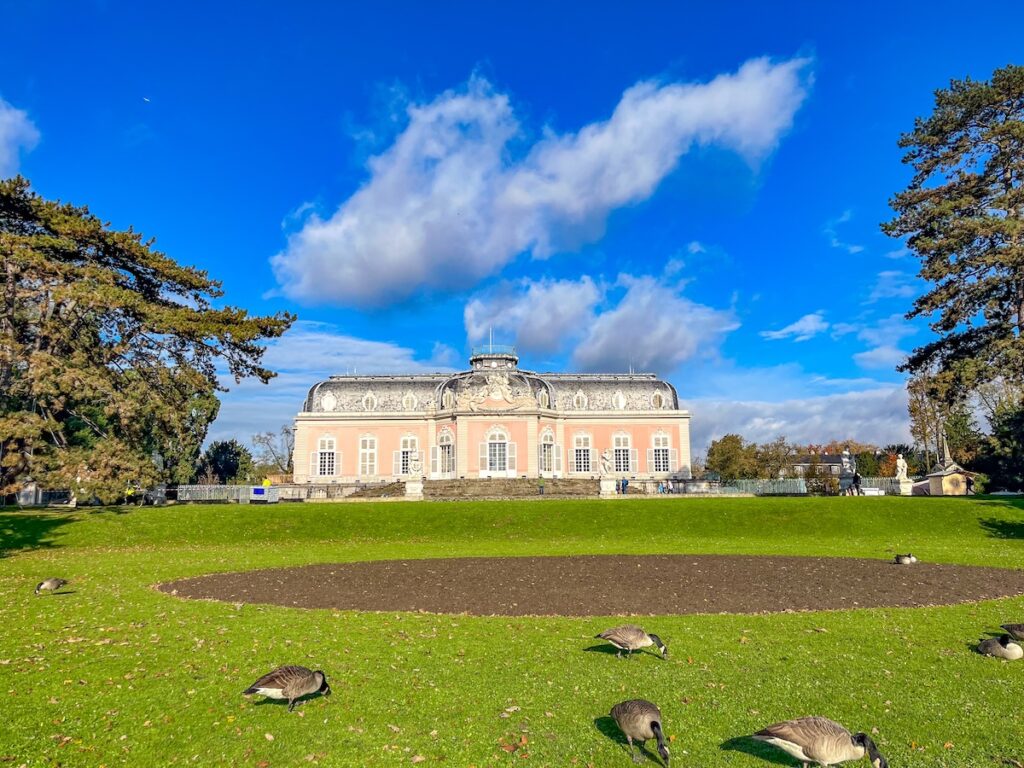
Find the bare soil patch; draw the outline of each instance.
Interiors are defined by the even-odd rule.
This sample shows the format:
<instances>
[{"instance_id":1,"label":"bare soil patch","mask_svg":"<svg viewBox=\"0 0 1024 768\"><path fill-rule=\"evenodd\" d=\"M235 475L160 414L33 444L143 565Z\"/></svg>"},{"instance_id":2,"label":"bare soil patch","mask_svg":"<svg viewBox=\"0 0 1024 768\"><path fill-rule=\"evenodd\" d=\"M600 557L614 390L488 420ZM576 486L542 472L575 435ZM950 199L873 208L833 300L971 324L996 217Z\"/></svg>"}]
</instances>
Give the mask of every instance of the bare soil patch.
<instances>
[{"instance_id":1,"label":"bare soil patch","mask_svg":"<svg viewBox=\"0 0 1024 768\"><path fill-rule=\"evenodd\" d=\"M430 613L524 616L658 615L704 613L751 613L879 607L911 607L968 602L1024 594L1024 571L927 563L900 566L880 560L800 557L693 555L657 555L431 559L356 562L207 575L158 585L161 591L189 598L313 608L372 611L421 611Z\"/></svg>"}]
</instances>

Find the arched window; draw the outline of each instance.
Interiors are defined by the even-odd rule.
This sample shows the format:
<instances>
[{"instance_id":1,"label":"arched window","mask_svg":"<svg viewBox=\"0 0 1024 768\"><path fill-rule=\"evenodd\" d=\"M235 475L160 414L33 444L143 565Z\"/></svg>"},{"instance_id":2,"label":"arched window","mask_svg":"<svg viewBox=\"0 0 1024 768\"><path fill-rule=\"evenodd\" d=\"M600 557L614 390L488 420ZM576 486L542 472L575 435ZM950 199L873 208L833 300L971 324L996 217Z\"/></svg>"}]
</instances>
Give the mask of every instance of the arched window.
<instances>
[{"instance_id":1,"label":"arched window","mask_svg":"<svg viewBox=\"0 0 1024 768\"><path fill-rule=\"evenodd\" d=\"M578 391L573 399L573 407L581 410L586 409L588 402L586 395L582 391Z\"/></svg>"},{"instance_id":2,"label":"arched window","mask_svg":"<svg viewBox=\"0 0 1024 768\"><path fill-rule=\"evenodd\" d=\"M546 388L540 390L538 397L538 402L541 408L549 408L550 404L550 397L548 392Z\"/></svg>"},{"instance_id":3,"label":"arched window","mask_svg":"<svg viewBox=\"0 0 1024 768\"><path fill-rule=\"evenodd\" d=\"M359 443L359 474L362 476L372 476L377 475L377 440L374 435L367 434L360 436Z\"/></svg>"},{"instance_id":4,"label":"arched window","mask_svg":"<svg viewBox=\"0 0 1024 768\"><path fill-rule=\"evenodd\" d=\"M502 474L506 476L514 476L517 467L516 460L516 443L512 442L506 429L496 425L489 430L480 446L480 453L479 457L481 473L496 474Z\"/></svg>"},{"instance_id":5,"label":"arched window","mask_svg":"<svg viewBox=\"0 0 1024 768\"><path fill-rule=\"evenodd\" d=\"M652 407L655 409L663 409L665 400L663 394L659 391L657 391L652 394L651 401Z\"/></svg>"},{"instance_id":6,"label":"arched window","mask_svg":"<svg viewBox=\"0 0 1024 768\"><path fill-rule=\"evenodd\" d=\"M435 471L445 475L453 475L456 471L456 465L455 442L452 432L448 428L444 428L438 436L437 455L438 467Z\"/></svg>"},{"instance_id":7,"label":"arched window","mask_svg":"<svg viewBox=\"0 0 1024 768\"><path fill-rule=\"evenodd\" d=\"M585 433L578 433L574 436L573 447L573 471L577 473L588 473L592 471L592 461L591 438L589 434Z\"/></svg>"},{"instance_id":8,"label":"arched window","mask_svg":"<svg viewBox=\"0 0 1024 768\"><path fill-rule=\"evenodd\" d=\"M378 398L371 392L367 392L364 396L362 402L364 410L371 411L376 410L378 406Z\"/></svg>"},{"instance_id":9,"label":"arched window","mask_svg":"<svg viewBox=\"0 0 1024 768\"><path fill-rule=\"evenodd\" d=\"M621 390L615 393L613 397L613 406L615 410L624 410L626 407L626 398Z\"/></svg>"},{"instance_id":10,"label":"arched window","mask_svg":"<svg viewBox=\"0 0 1024 768\"><path fill-rule=\"evenodd\" d=\"M671 448L671 440L669 435L661 430L652 434L652 447L648 452L648 471L660 473L676 471L676 450Z\"/></svg>"},{"instance_id":11,"label":"arched window","mask_svg":"<svg viewBox=\"0 0 1024 768\"><path fill-rule=\"evenodd\" d=\"M415 410L418 404L418 400L415 394L409 392L404 395L402 402L402 410L409 411Z\"/></svg>"},{"instance_id":12,"label":"arched window","mask_svg":"<svg viewBox=\"0 0 1024 768\"><path fill-rule=\"evenodd\" d=\"M555 438L553 433L550 429L546 429L541 435L539 445L538 465L540 473L553 473L555 470Z\"/></svg>"},{"instance_id":13,"label":"arched window","mask_svg":"<svg viewBox=\"0 0 1024 768\"><path fill-rule=\"evenodd\" d=\"M321 436L318 442L318 449L316 453L316 475L322 477L332 477L336 475L337 464L336 445L336 440L331 436Z\"/></svg>"},{"instance_id":14,"label":"arched window","mask_svg":"<svg viewBox=\"0 0 1024 768\"><path fill-rule=\"evenodd\" d=\"M618 473L628 473L634 470L632 458L631 441L631 436L625 432L617 432L613 437L614 470Z\"/></svg>"}]
</instances>

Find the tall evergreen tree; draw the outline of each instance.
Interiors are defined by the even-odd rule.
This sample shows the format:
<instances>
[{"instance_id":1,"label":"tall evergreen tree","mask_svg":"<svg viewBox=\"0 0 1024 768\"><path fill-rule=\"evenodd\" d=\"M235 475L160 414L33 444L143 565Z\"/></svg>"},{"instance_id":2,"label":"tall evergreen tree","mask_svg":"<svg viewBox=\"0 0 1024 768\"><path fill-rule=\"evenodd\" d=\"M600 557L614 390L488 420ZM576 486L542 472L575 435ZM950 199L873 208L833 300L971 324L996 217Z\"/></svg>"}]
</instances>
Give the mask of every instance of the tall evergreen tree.
<instances>
[{"instance_id":1,"label":"tall evergreen tree","mask_svg":"<svg viewBox=\"0 0 1024 768\"><path fill-rule=\"evenodd\" d=\"M920 276L933 286L916 300L908 318L927 316L939 338L915 350L901 369L913 372L934 368L953 377L947 390L952 398L965 389L1000 376L1014 383L1024 382L1024 66L1009 66L995 71L989 82L953 81L948 89L937 91L933 115L915 121L914 129L900 138L900 146L909 149L903 160L916 170L909 187L891 199L897 217L882 226L886 234L907 239L907 245L921 260Z\"/></svg>"},{"instance_id":2,"label":"tall evergreen tree","mask_svg":"<svg viewBox=\"0 0 1024 768\"><path fill-rule=\"evenodd\" d=\"M161 475L150 456L157 451L166 458L165 479L186 479L217 408L218 365L239 380L251 376L265 383L275 374L260 364L264 339L280 336L295 318L285 313L261 318L234 307L215 308L211 301L223 295L219 284L197 269L177 264L134 231L114 231L84 208L45 200L31 192L27 181L19 177L0 183L0 494L12 491L29 476L48 487L67 488L108 501L119 497L127 482L151 483Z\"/></svg>"}]
</instances>

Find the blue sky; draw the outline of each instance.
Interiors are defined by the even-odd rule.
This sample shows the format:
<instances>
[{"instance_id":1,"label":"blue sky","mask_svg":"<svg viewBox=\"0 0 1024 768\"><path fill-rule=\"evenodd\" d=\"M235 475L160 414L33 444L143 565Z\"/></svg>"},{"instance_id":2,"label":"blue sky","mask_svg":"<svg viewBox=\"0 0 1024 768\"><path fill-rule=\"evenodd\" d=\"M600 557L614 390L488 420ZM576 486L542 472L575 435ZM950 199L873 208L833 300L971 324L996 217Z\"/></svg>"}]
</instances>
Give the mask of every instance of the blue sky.
<instances>
[{"instance_id":1,"label":"blue sky","mask_svg":"<svg viewBox=\"0 0 1024 768\"><path fill-rule=\"evenodd\" d=\"M971 23L962 4L947 3L623 4L437 3L177 4L14 2L0 1L6 51L0 71L0 175L22 172L42 195L83 204L118 228L133 225L179 262L197 265L224 283L225 301L261 313L288 309L301 319L265 358L282 375L269 386L232 387L211 436L246 438L290 421L307 386L329 373L444 370L464 367L469 347L494 329L495 340L519 345L522 366L537 370L655 370L674 383L694 417L694 450L729 430L764 441L781 434L804 442L849 437L882 443L908 440L902 378L893 368L908 350L930 338L926 324L902 319L921 286L915 260L878 230L890 197L910 179L896 142L951 78L986 79L993 69L1023 59L1024 6L1006 5L997 24Z\"/></svg>"}]
</instances>

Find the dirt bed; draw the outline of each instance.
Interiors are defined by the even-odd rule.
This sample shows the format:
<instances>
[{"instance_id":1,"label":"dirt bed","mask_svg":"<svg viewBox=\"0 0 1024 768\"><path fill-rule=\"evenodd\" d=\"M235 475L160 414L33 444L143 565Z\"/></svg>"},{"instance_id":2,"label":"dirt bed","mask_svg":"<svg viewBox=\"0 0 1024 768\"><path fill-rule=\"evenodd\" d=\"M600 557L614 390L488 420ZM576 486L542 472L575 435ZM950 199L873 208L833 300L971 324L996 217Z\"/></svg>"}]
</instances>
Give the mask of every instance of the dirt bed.
<instances>
[{"instance_id":1,"label":"dirt bed","mask_svg":"<svg viewBox=\"0 0 1024 768\"><path fill-rule=\"evenodd\" d=\"M924 563L900 566L878 560L799 557L659 555L433 559L357 562L207 575L158 585L160 590L181 597L311 608L375 611L415 611L485 615L556 615L565 616L718 613L752 613L893 606L908 607L957 603L1024 594L1024 571Z\"/></svg>"}]
</instances>

